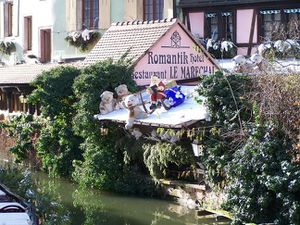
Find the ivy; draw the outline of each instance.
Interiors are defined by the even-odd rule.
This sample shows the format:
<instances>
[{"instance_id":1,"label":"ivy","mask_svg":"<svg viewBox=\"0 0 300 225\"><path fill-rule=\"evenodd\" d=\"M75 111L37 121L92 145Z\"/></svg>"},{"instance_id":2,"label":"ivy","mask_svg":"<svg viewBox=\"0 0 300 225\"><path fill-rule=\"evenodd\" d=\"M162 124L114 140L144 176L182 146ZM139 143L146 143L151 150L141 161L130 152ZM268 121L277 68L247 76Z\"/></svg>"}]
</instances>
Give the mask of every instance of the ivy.
<instances>
[{"instance_id":1,"label":"ivy","mask_svg":"<svg viewBox=\"0 0 300 225\"><path fill-rule=\"evenodd\" d=\"M167 174L167 170L172 163L178 167L186 166L187 167L191 166L191 164L195 164L194 157L192 152L191 145L188 143L177 144L175 145L170 143L164 142L159 142L155 144L151 143L143 144L144 154L144 161L147 167L150 172L150 175L156 178L164 178Z\"/></svg>"},{"instance_id":2,"label":"ivy","mask_svg":"<svg viewBox=\"0 0 300 225\"><path fill-rule=\"evenodd\" d=\"M73 126L76 134L82 137L85 141L80 146L83 153L83 160L78 160L74 163L75 169L73 176L74 180L84 187L92 187L104 190L113 190L119 192L143 194L152 195L155 191L155 187L153 181L146 179L142 167L140 158L141 152L141 148L138 142L137 142L124 131L124 129L112 123L102 124L94 120L94 115L99 113L100 94L107 90L114 92L114 88L122 84L126 84L130 92L135 92L137 89L136 85L131 76L133 68L124 62L120 62L114 63L110 60L98 63L84 68L80 76L76 78L73 86L74 92L78 100L75 105L77 110L73 120ZM105 128L107 132L100 132Z\"/></svg>"},{"instance_id":3,"label":"ivy","mask_svg":"<svg viewBox=\"0 0 300 225\"><path fill-rule=\"evenodd\" d=\"M0 128L5 129L9 136L15 137L16 141L15 145L9 149L15 157L16 162L20 162L24 160L27 161L30 154L34 151L37 139L38 134L40 130L43 125L42 120L36 119L31 115L27 115L23 114L24 115L16 116L12 117L9 122L4 122L0 123Z\"/></svg>"},{"instance_id":4,"label":"ivy","mask_svg":"<svg viewBox=\"0 0 300 225\"><path fill-rule=\"evenodd\" d=\"M213 126L202 139L205 146L205 153L202 159L207 168L209 180L215 185L222 184L228 194L228 198L224 206L235 214L234 224L240 224L244 221L260 223L291 224L299 224L300 194L300 186L299 182L300 166L293 162L293 150L299 130L295 126L299 113L293 103L299 99L298 85L293 84L294 77L267 76L261 77L249 77L237 75L225 75L220 72L214 75L205 77L198 89L199 95L205 96L205 103L210 110Z\"/></svg>"},{"instance_id":5,"label":"ivy","mask_svg":"<svg viewBox=\"0 0 300 225\"><path fill-rule=\"evenodd\" d=\"M35 89L29 97L29 102L41 105L41 117L44 118L45 124L41 129L39 137L36 144L36 149L42 160L43 167L48 173L52 175L69 176L73 170L72 161L77 160L82 158L82 154L79 148L79 146L82 141L80 137L74 134L72 127L72 122L75 112L73 105L76 99L72 89L72 85L75 79L80 73L80 71L74 67L67 67L61 66L48 71L44 71L33 83Z\"/></svg>"}]
</instances>

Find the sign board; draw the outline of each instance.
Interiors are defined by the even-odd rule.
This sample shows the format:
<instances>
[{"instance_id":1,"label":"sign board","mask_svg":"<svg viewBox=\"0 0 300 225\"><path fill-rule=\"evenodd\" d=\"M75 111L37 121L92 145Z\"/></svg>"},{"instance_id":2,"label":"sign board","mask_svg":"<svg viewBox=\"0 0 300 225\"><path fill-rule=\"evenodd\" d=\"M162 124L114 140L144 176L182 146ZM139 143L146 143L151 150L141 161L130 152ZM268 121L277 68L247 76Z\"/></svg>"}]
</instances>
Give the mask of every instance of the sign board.
<instances>
[{"instance_id":1,"label":"sign board","mask_svg":"<svg viewBox=\"0 0 300 225\"><path fill-rule=\"evenodd\" d=\"M212 74L217 70L217 66L206 56L210 53L204 53L205 49L199 47L199 46L178 24L173 27L149 49L143 57L139 60L134 69L133 78L137 83L139 85L149 85L151 76L156 75L162 80L181 80L195 78L204 75Z\"/></svg>"}]
</instances>

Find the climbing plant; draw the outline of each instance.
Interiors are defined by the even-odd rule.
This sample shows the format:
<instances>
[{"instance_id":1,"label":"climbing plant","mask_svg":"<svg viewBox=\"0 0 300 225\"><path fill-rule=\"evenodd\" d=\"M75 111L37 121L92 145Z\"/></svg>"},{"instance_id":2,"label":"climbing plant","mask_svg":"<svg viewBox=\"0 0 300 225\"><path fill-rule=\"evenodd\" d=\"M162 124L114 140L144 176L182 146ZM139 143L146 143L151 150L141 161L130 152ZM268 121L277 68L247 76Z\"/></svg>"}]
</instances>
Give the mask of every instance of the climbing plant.
<instances>
[{"instance_id":1,"label":"climbing plant","mask_svg":"<svg viewBox=\"0 0 300 225\"><path fill-rule=\"evenodd\" d=\"M27 100L31 103L41 105L41 117L45 119L45 124L40 131L40 135L36 144L37 153L41 157L42 161L43 167L49 174L67 176L71 174L72 170L72 161L76 159L82 159L82 154L78 145L83 141L79 136L75 135L72 129L72 122L75 112L73 105L75 101L75 97L73 93L72 86L74 79L80 74L80 70L74 67L67 67L61 66L48 71L44 71L41 75L39 75L33 83L35 89Z\"/></svg>"},{"instance_id":2,"label":"climbing plant","mask_svg":"<svg viewBox=\"0 0 300 225\"><path fill-rule=\"evenodd\" d=\"M80 76L76 78L73 88L77 99L76 106L76 113L73 120L73 124L76 134L82 137L84 141L81 145L81 149L83 153L83 160L78 160L74 163L75 169L73 173L73 178L83 186L90 186L104 190L112 190L120 192L147 194L154 192L154 183L150 180L145 179L139 168L139 164L136 156L140 149L139 144L135 142L124 130L117 125L112 123L108 124L102 124L94 119L94 115L99 113L100 94L107 90L114 91L114 88L121 84L126 84L130 92L135 92L137 88L135 83L132 79L132 67L122 61L114 63L110 60L107 61L100 62L84 68ZM105 133L100 131L106 129Z\"/></svg>"},{"instance_id":3,"label":"climbing plant","mask_svg":"<svg viewBox=\"0 0 300 225\"><path fill-rule=\"evenodd\" d=\"M215 183L221 183L226 177L225 169L232 158L232 153L245 142L247 135L247 125L243 122L248 120L251 116L251 104L246 99L246 97L249 92L251 85L251 81L249 77L238 75L230 75L226 76L221 72L217 72L215 75L204 77L197 89L198 93L201 98L197 98L197 102L206 104L210 114L212 122L212 128L207 129L205 138L203 139L206 149L203 159L208 170L209 179Z\"/></svg>"},{"instance_id":4,"label":"climbing plant","mask_svg":"<svg viewBox=\"0 0 300 225\"><path fill-rule=\"evenodd\" d=\"M206 151L202 159L208 170L208 176L213 184L219 184L221 180L228 194L228 198L225 207L235 213L235 225L246 221L259 223L272 222L276 224L299 224L299 215L300 203L299 194L300 188L299 181L300 169L298 161L294 157L299 129L298 122L299 118L298 103L300 95L298 86L294 76L265 75L264 77L247 77L236 75L226 76L220 73L204 78L198 90L199 94L205 96L205 103L208 107L212 118L213 126L203 139Z\"/></svg>"}]
</instances>

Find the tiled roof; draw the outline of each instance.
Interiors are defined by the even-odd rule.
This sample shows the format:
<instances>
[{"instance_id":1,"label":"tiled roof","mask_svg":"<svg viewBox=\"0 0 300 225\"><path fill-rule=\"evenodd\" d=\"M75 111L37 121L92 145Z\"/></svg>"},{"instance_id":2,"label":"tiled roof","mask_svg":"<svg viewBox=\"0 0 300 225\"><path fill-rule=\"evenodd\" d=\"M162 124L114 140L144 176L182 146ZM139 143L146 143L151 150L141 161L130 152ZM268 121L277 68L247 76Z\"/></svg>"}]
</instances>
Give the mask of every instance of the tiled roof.
<instances>
[{"instance_id":1,"label":"tiled roof","mask_svg":"<svg viewBox=\"0 0 300 225\"><path fill-rule=\"evenodd\" d=\"M44 71L47 71L53 68L60 66L74 66L78 68L82 67L82 61L77 61L69 63L58 64L54 63L44 64L20 64L20 65L0 67L0 86L19 84L28 84L32 82L36 77Z\"/></svg>"},{"instance_id":2,"label":"tiled roof","mask_svg":"<svg viewBox=\"0 0 300 225\"><path fill-rule=\"evenodd\" d=\"M131 59L132 63L136 62L139 58L143 56L148 49L161 37L178 21L175 19L165 19L167 20L153 21L138 21L115 23L107 30L91 52L89 53L84 61L84 64L92 64L98 61L102 61L110 58L115 61L119 60L125 53L127 55L126 59Z\"/></svg>"},{"instance_id":3,"label":"tiled roof","mask_svg":"<svg viewBox=\"0 0 300 225\"><path fill-rule=\"evenodd\" d=\"M34 64L30 65L22 64L21 65L2 67L0 67L0 85L13 84L28 84L34 80L40 73L46 70L53 68L59 64Z\"/></svg>"}]
</instances>

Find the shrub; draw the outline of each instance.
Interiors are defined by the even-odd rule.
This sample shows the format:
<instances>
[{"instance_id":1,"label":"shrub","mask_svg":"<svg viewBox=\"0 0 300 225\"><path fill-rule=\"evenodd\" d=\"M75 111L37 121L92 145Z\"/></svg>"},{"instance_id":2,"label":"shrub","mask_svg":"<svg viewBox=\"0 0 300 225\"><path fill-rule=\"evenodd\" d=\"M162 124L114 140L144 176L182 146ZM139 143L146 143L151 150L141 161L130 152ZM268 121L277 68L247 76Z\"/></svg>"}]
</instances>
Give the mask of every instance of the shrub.
<instances>
[{"instance_id":1,"label":"shrub","mask_svg":"<svg viewBox=\"0 0 300 225\"><path fill-rule=\"evenodd\" d=\"M74 79L79 75L80 71L73 67L65 67L61 66L42 73L33 83L35 89L29 97L29 102L41 105L41 117L44 118L45 124L41 129L39 138L37 142L36 147L38 154L42 158L43 168L50 174L67 176L72 173L72 161L76 159L82 159L82 154L78 145L83 141L79 136L75 135L72 129L72 122L75 112L73 105L75 101L75 97L73 93L72 86Z\"/></svg>"},{"instance_id":2,"label":"shrub","mask_svg":"<svg viewBox=\"0 0 300 225\"><path fill-rule=\"evenodd\" d=\"M84 153L82 161L77 161L73 164L76 166L72 177L83 186L90 186L104 190L112 190L120 192L147 194L153 193L155 184L151 181L146 181L144 176L138 168L141 163L134 160L140 149L139 144L134 142L134 140L125 133L124 129L112 123L105 124L95 121L94 115L99 113L100 94L106 90L114 91L114 88L121 84L126 84L131 92L137 91L137 87L131 77L132 72L132 68L123 62L114 63L110 60L104 62L100 62L91 66L84 68L80 76L76 78L73 88L78 100L76 104L77 112L73 120L74 127L76 134L84 138L84 142L81 144L81 148ZM108 131L105 133L100 133L103 128Z\"/></svg>"}]
</instances>

